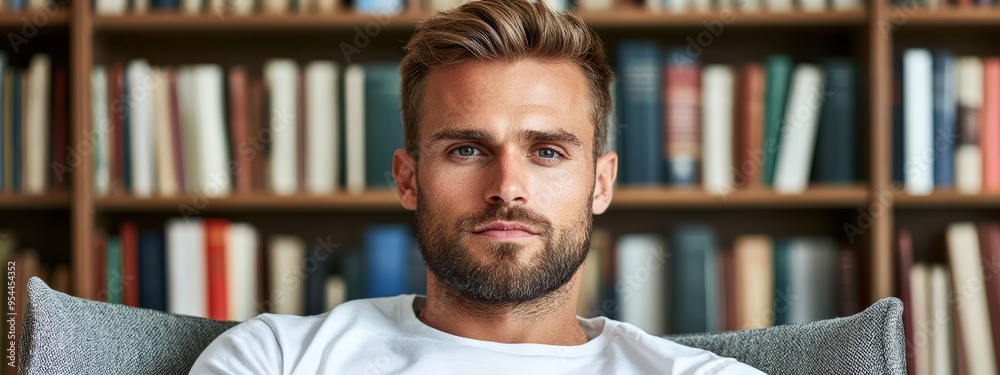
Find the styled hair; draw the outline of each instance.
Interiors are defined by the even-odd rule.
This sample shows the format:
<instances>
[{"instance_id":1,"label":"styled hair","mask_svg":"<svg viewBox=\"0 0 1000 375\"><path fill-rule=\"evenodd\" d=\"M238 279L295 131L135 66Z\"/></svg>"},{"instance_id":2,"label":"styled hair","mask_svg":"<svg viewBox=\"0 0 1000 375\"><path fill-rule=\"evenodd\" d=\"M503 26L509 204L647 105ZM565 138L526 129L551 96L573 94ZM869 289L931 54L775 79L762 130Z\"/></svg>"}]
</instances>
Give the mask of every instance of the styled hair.
<instances>
[{"instance_id":1,"label":"styled hair","mask_svg":"<svg viewBox=\"0 0 1000 375\"><path fill-rule=\"evenodd\" d=\"M594 139L594 160L605 152L612 105L610 87L613 77L601 39L576 15L553 12L540 1L516 0L480 0L467 3L453 10L442 12L419 23L405 48L406 54L401 63L401 108L406 152L416 159L418 153L417 126L422 116L422 100L427 78L431 69L472 60L515 62L526 59L557 63L564 62L578 66L588 82L590 101L590 114L595 126Z\"/></svg>"}]
</instances>

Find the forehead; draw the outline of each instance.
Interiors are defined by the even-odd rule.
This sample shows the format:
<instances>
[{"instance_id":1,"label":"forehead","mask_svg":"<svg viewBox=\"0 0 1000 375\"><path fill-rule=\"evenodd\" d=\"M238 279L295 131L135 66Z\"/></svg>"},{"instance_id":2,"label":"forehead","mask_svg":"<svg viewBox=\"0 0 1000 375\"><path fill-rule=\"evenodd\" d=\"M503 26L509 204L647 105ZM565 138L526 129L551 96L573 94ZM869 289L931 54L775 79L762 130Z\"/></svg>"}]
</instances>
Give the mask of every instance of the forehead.
<instances>
[{"instance_id":1,"label":"forehead","mask_svg":"<svg viewBox=\"0 0 1000 375\"><path fill-rule=\"evenodd\" d=\"M590 119L590 101L587 81L579 67L569 62L545 62L527 59L514 62L481 61L473 60L432 69L427 78L423 98L423 116L418 127L420 142L426 141L428 135L444 128L470 128L489 131L500 135L527 130L562 130L573 134L586 144L593 143L594 124Z\"/></svg>"}]
</instances>

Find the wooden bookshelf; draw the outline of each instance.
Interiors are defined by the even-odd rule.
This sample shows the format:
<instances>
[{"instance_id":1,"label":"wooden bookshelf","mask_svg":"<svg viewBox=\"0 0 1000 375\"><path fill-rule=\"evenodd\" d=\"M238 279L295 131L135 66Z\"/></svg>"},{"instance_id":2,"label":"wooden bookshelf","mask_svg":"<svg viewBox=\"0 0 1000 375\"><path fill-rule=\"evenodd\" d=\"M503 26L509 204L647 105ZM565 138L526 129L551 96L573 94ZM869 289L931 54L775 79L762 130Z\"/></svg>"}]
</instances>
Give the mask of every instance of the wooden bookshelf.
<instances>
[{"instance_id":1,"label":"wooden bookshelf","mask_svg":"<svg viewBox=\"0 0 1000 375\"><path fill-rule=\"evenodd\" d=\"M582 12L581 17L604 37L613 60L615 43L626 38L651 38L665 45L685 45L684 40L705 30L705 23L733 16L705 54L706 60L727 63L758 59L765 54L792 51L804 59L831 54L848 55L858 63L860 100L859 149L864 174L857 185L840 187L816 186L801 194L783 195L767 190L736 191L725 196L710 195L698 189L617 187L609 213L618 226L650 227L649 223L678 212L724 226L720 232L735 234L746 224L745 213L759 219L753 228L775 227L773 233L789 233L799 229L815 231L852 219L856 211L878 203L878 192L891 191L891 100L893 51L919 42L924 34L941 34L955 26L976 33L994 32L1000 21L1000 10L929 10L892 8L886 0L869 0L864 9L850 11L763 13L720 12L683 14L653 13L632 9L604 13ZM193 16L171 13L113 16L94 16L90 1L76 1L49 19L44 31L65 37L70 70L70 145L85 143L91 130L90 70L94 64L152 55L151 63L206 62L259 64L262 56L297 58L338 58L337 44L357 28L382 16L345 12L328 15L220 15L209 13ZM132 214L170 217L184 204L196 205L194 197L96 197L92 191L92 158L84 158L73 174L71 191L37 197L0 195L0 212L44 211L43 218L55 215L49 211L69 209L69 227L75 294L92 298L90 250L94 228ZM355 195L343 193L326 196L252 194L210 198L200 211L213 215L249 215L279 222L292 222L299 216L331 221L311 224L318 227L355 220L406 217L393 191L376 191ZM898 216L914 210L952 213L951 217L1000 209L1000 194L963 195L941 191L928 196L899 195L887 203L886 214L873 217L871 228L858 237L868 303L893 293L893 240ZM389 16L384 28L392 31L365 50L364 60L397 56L413 25L431 14L411 7L401 14ZM19 30L31 13L0 13L0 30ZM993 43L984 35L970 49ZM906 35L887 34L886 24ZM796 224L802 217L807 224Z\"/></svg>"}]
</instances>

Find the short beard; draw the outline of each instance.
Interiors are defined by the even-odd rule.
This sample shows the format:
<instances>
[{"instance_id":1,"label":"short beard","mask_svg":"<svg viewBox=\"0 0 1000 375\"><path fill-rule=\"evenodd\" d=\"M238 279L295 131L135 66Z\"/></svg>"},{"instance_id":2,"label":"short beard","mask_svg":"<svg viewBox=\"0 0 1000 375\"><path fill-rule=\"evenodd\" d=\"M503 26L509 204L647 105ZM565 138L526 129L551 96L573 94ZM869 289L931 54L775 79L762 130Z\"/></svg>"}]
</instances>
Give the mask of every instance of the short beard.
<instances>
[{"instance_id":1,"label":"short beard","mask_svg":"<svg viewBox=\"0 0 1000 375\"><path fill-rule=\"evenodd\" d=\"M447 222L439 215L432 211L418 189L417 207L415 216L418 239L422 255L428 268L445 287L473 301L494 305L518 304L535 300L551 293L566 284L574 275L586 258L589 249L593 215L591 211L592 199L577 214L574 221L563 227L556 228L545 217L519 206L492 205L484 212L467 216L455 222ZM490 242L487 250L491 259L484 263L477 260L463 242L478 227L497 220L512 221L527 225L539 231L538 235L545 242L543 251L530 259L526 265L519 264L518 253L524 251L524 245L510 242Z\"/></svg>"}]
</instances>

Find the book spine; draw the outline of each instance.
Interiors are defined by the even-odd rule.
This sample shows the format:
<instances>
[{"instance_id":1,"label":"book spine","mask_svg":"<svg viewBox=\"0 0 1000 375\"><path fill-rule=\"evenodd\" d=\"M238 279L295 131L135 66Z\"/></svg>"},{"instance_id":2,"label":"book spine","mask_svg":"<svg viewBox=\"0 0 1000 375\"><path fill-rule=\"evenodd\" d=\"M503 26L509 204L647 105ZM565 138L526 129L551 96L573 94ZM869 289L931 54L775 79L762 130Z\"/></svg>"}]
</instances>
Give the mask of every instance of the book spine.
<instances>
[{"instance_id":1,"label":"book spine","mask_svg":"<svg viewBox=\"0 0 1000 375\"><path fill-rule=\"evenodd\" d=\"M623 123L629 126L622 131L622 152L620 159L622 183L632 185L660 185L664 180L662 173L662 135L660 99L662 84L658 47L651 41L626 41L619 44L618 54L623 85L622 92Z\"/></svg>"},{"instance_id":2,"label":"book spine","mask_svg":"<svg viewBox=\"0 0 1000 375\"><path fill-rule=\"evenodd\" d=\"M939 188L950 188L954 186L954 153L956 137L956 112L957 104L954 59L953 55L947 52L937 52L934 56L933 68L934 80L934 117L933 121L934 131L934 178L935 186Z\"/></svg>"},{"instance_id":3,"label":"book spine","mask_svg":"<svg viewBox=\"0 0 1000 375\"><path fill-rule=\"evenodd\" d=\"M669 182L675 186L693 186L698 183L700 127L699 103L700 99L700 74L697 61L689 57L685 49L671 49L667 54L664 76L664 115L666 150L665 161L669 167Z\"/></svg>"}]
</instances>

